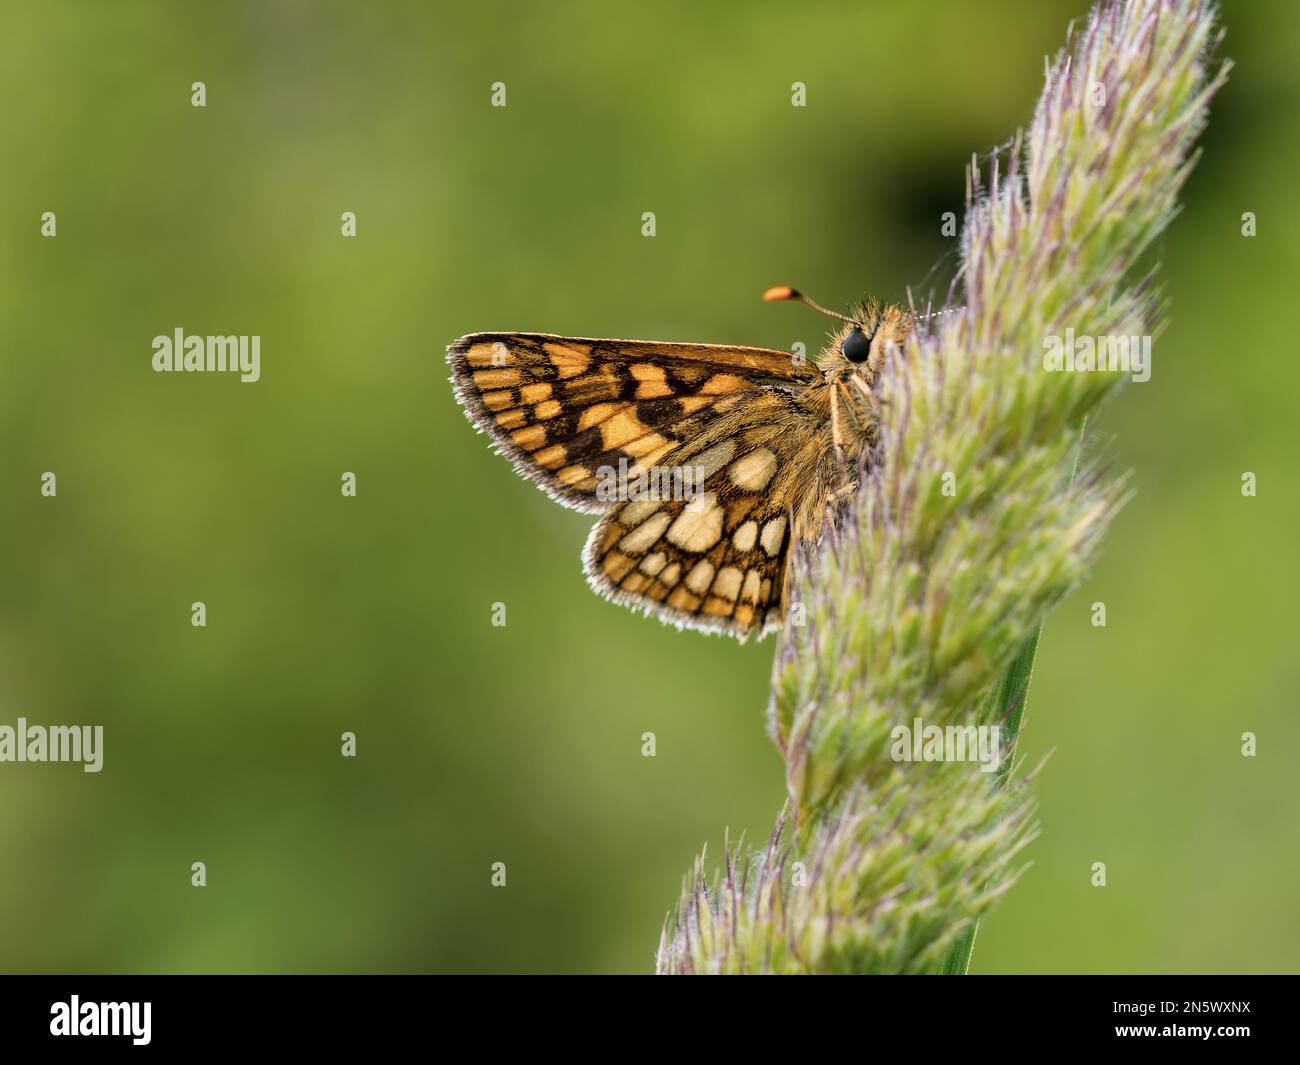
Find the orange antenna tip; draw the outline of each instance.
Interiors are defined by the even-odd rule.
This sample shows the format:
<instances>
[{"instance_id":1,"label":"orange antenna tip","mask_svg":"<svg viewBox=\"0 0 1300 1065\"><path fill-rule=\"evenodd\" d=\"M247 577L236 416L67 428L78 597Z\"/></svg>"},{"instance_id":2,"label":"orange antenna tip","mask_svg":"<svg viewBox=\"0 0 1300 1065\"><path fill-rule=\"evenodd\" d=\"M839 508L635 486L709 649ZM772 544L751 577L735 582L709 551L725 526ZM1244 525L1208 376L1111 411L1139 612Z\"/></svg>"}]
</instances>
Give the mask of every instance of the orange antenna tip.
<instances>
[{"instance_id":1,"label":"orange antenna tip","mask_svg":"<svg viewBox=\"0 0 1300 1065\"><path fill-rule=\"evenodd\" d=\"M792 300L803 304L825 315L847 322L853 321L846 316L822 307L800 292L789 285L779 285L767 289L763 294L763 300L771 302Z\"/></svg>"}]
</instances>

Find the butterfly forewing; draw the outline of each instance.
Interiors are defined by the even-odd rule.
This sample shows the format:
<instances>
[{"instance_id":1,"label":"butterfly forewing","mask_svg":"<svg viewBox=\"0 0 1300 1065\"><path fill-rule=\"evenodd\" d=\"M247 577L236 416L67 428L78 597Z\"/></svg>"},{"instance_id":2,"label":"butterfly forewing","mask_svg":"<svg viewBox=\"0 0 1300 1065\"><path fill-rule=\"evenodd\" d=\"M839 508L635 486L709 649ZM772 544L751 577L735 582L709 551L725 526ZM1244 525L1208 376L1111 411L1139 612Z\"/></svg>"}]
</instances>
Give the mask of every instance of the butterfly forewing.
<instances>
[{"instance_id":1,"label":"butterfly forewing","mask_svg":"<svg viewBox=\"0 0 1300 1065\"><path fill-rule=\"evenodd\" d=\"M794 365L789 354L765 349L566 337L526 333L478 333L461 338L447 349L456 394L477 428L490 434L520 473L534 480L564 504L589 512L605 511L611 504L598 498L601 469L648 468L672 461L673 451L710 421L736 408L747 396L765 387L798 387L816 375L813 368Z\"/></svg>"}]
</instances>

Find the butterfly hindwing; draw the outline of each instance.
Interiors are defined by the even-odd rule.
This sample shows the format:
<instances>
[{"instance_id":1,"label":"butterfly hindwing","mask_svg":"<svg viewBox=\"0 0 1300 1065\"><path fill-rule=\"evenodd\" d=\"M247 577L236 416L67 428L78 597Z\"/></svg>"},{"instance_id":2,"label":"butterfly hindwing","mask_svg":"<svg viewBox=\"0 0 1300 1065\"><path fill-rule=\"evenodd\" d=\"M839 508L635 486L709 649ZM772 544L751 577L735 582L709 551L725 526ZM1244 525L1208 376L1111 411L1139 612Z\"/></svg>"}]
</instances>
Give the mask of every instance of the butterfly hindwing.
<instances>
[{"instance_id":1,"label":"butterfly hindwing","mask_svg":"<svg viewBox=\"0 0 1300 1065\"><path fill-rule=\"evenodd\" d=\"M447 349L456 395L476 427L492 436L499 450L512 460L517 470L567 505L590 513L608 510L612 502L600 498L601 473L610 470L646 470L670 461L684 442L698 438L704 428L768 388L799 388L817 375L809 366L797 366L787 353L755 348L563 337L529 333L478 333L461 338Z\"/></svg>"},{"instance_id":2,"label":"butterfly hindwing","mask_svg":"<svg viewBox=\"0 0 1300 1065\"><path fill-rule=\"evenodd\" d=\"M771 393L752 399L681 448L674 461L697 471L696 490L689 499L634 498L621 503L592 530L583 561L591 584L603 595L686 627L727 632L740 638L775 627L785 612L787 558L792 537L796 535L826 449L815 429L788 398Z\"/></svg>"}]
</instances>

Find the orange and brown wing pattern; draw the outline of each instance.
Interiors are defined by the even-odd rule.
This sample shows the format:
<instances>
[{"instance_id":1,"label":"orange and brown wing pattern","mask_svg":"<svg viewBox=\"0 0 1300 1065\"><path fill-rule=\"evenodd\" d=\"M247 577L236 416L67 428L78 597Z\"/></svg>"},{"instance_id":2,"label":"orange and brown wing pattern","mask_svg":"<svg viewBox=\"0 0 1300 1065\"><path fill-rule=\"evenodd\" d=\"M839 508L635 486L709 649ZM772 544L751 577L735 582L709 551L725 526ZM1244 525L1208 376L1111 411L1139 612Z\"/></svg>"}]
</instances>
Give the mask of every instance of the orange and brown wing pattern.
<instances>
[{"instance_id":1,"label":"orange and brown wing pattern","mask_svg":"<svg viewBox=\"0 0 1300 1065\"><path fill-rule=\"evenodd\" d=\"M462 337L447 349L456 395L478 430L488 433L521 474L535 481L560 502L586 512L602 512L612 506L597 495L601 469L626 469L632 475L669 461L684 442L699 436L706 426L772 386L796 390L821 377L812 365L796 366L787 353L755 348L565 337L528 333L479 333Z\"/></svg>"},{"instance_id":2,"label":"orange and brown wing pattern","mask_svg":"<svg viewBox=\"0 0 1300 1065\"><path fill-rule=\"evenodd\" d=\"M784 615L787 601L787 562L792 537L798 536L825 463L826 445L814 424L789 399L770 392L745 404L712 430L684 446L674 461L698 470L701 489L689 500L634 499L621 503L598 523L587 542L583 560L591 585L604 596L685 627L746 637L776 628Z\"/></svg>"}]
</instances>

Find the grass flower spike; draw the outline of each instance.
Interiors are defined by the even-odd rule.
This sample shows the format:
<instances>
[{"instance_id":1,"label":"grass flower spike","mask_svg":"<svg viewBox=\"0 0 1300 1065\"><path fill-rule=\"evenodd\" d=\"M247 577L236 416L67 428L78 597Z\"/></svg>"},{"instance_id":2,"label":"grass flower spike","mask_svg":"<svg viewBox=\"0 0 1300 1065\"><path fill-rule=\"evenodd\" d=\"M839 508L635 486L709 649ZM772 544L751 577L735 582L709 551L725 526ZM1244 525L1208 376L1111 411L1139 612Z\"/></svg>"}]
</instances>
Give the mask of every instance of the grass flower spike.
<instances>
[{"instance_id":1,"label":"grass flower spike","mask_svg":"<svg viewBox=\"0 0 1300 1065\"><path fill-rule=\"evenodd\" d=\"M1129 378L1141 379L1140 357L1159 330L1160 294L1140 257L1175 214L1178 195L1195 161L1193 144L1227 69L1207 73L1216 34L1212 6L1196 0L1131 0L1101 4L1050 64L1030 129L986 168L970 168L958 298L892 353L879 387L881 436L846 515L799 564L797 586L807 623L788 625L775 665L769 728L785 761L789 808L767 847L747 858L733 852L711 886L699 861L659 947L661 972L936 972L975 921L1012 883L1034 830L1026 777L1010 766L1034 638L1044 616L1081 579L1124 495L1124 480L1095 460L1077 466L1083 421ZM928 726L1001 726L1003 772L989 773L971 761L900 761L896 730L919 719Z\"/></svg>"}]
</instances>

